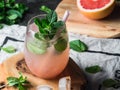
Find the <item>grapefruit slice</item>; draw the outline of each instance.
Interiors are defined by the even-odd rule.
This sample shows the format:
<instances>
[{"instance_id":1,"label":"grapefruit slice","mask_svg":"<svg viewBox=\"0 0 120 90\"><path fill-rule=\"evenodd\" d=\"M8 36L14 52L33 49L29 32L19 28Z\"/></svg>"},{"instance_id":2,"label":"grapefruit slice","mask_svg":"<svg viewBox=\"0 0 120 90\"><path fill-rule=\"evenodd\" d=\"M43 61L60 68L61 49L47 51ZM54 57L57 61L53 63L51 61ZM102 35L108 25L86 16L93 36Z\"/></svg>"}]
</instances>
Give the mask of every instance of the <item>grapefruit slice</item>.
<instances>
[{"instance_id":1,"label":"grapefruit slice","mask_svg":"<svg viewBox=\"0 0 120 90\"><path fill-rule=\"evenodd\" d=\"M87 17L91 19L101 19L107 16L113 11L115 4L115 0L77 0L77 4L79 11L80 9L81 14L82 14Z\"/></svg>"}]
</instances>

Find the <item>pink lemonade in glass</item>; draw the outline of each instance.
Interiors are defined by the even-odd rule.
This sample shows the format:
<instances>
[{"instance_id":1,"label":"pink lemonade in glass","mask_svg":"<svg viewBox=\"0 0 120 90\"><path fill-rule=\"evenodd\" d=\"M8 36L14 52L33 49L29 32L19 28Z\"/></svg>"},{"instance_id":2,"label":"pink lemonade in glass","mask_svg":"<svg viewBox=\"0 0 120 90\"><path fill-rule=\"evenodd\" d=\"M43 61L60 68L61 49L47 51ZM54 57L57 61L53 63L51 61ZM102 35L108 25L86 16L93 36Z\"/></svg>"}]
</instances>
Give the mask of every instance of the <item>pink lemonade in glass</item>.
<instances>
[{"instance_id":1,"label":"pink lemonade in glass","mask_svg":"<svg viewBox=\"0 0 120 90\"><path fill-rule=\"evenodd\" d=\"M40 36L37 38L36 38L39 31L39 30L38 26L34 23L34 19L36 18L40 18L40 19L45 17L45 15L38 15L30 20L28 24L27 29L25 43L25 48L24 52L25 56L25 61L28 67L33 74L41 78L50 79L55 77L61 73L65 68L69 60L69 52L68 35L66 30L66 26L64 22L64 25L58 28L59 32L55 33L49 33L49 35L45 34L44 33L45 39L44 38Z\"/></svg>"}]
</instances>

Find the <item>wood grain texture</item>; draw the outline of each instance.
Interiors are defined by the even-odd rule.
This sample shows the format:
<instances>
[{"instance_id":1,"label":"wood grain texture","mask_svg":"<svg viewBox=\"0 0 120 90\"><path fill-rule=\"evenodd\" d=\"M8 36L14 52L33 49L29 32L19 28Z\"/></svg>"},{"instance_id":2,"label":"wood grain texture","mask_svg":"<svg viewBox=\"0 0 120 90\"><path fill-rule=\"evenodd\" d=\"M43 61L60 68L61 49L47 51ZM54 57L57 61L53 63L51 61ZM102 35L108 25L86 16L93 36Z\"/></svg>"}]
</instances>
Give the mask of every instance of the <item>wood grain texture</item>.
<instances>
[{"instance_id":1,"label":"wood grain texture","mask_svg":"<svg viewBox=\"0 0 120 90\"><path fill-rule=\"evenodd\" d=\"M24 60L24 56L23 53L20 53L16 55L11 57L3 62L4 63L0 64L0 83L2 82L7 83L6 78L11 76L16 77L20 76L19 75L19 72L23 72L21 73L28 78L26 79L31 83L31 87L27 90L36 90L36 87L39 85L46 85L46 84L51 86L53 89L54 90L58 90L58 82L60 78L70 76L71 80L71 84L73 89L72 90L74 90L74 89L74 88L78 88L79 89L75 89L76 90L83 90L79 88L82 88L84 88L82 87L86 84L86 80L81 70L75 63L73 60L69 60L69 62L67 66L63 72L58 76L55 79L47 80L40 78L37 77L33 75L32 74L28 68L27 67ZM2 89L5 90L18 90L14 88L5 87L7 88Z\"/></svg>"},{"instance_id":2,"label":"wood grain texture","mask_svg":"<svg viewBox=\"0 0 120 90\"><path fill-rule=\"evenodd\" d=\"M76 4L76 0L64 0L57 6L56 10L59 16L59 17L63 17L65 10L69 10L70 11L70 15L66 23L68 31L70 32L77 33L89 36L100 38L109 38L120 37L120 9L119 11L120 5L116 4L115 8L111 14L107 17L103 19L99 20L92 20L87 18L81 14L80 13L78 9Z\"/></svg>"}]
</instances>

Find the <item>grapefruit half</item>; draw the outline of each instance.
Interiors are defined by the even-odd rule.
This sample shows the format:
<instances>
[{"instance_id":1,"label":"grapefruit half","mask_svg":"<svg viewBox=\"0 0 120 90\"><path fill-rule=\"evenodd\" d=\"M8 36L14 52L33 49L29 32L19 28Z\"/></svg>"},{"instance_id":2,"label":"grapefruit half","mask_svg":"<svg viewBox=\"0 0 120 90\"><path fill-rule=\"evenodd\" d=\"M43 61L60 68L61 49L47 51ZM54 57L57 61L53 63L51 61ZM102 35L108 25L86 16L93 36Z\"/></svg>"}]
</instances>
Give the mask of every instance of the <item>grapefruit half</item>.
<instances>
[{"instance_id":1,"label":"grapefruit half","mask_svg":"<svg viewBox=\"0 0 120 90\"><path fill-rule=\"evenodd\" d=\"M113 11L115 4L115 0L77 0L77 6L81 13L82 14L87 17L91 19L101 19L107 16Z\"/></svg>"}]
</instances>

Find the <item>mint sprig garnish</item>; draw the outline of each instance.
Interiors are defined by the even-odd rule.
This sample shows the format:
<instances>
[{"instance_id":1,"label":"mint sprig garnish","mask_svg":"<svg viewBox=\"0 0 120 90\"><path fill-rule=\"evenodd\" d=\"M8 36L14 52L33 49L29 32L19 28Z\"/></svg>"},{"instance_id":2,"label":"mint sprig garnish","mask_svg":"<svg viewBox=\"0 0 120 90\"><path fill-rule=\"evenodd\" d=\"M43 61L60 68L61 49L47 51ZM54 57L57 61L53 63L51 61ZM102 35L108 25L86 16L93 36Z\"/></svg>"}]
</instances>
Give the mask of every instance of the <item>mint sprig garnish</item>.
<instances>
[{"instance_id":1,"label":"mint sprig garnish","mask_svg":"<svg viewBox=\"0 0 120 90\"><path fill-rule=\"evenodd\" d=\"M60 52L64 51L66 49L67 45L67 40L64 38L63 37L61 34L62 33L66 33L65 30L67 29L63 28L65 24L62 20L58 20L58 16L56 12L45 6L41 6L40 10L41 10L47 14L44 15L46 16L40 19L41 18L36 18L35 17L34 22L37 26L39 30L39 31L35 33L34 37L39 40L41 41L42 40L44 42L48 42L53 39L54 39L56 35L56 34L58 35L57 31L58 32L60 30L62 31L60 32L59 33L59 37L56 37L57 39L55 40L57 40L54 46L57 51ZM45 48L41 49L38 49L38 50L35 48L31 49L31 51L33 51L39 54L40 53L45 53L43 52L47 50L47 48L46 46L46 50ZM49 43L47 43L45 44L43 45L48 46L50 45L45 45L47 44ZM64 30L61 30L62 29Z\"/></svg>"},{"instance_id":2,"label":"mint sprig garnish","mask_svg":"<svg viewBox=\"0 0 120 90\"><path fill-rule=\"evenodd\" d=\"M27 81L27 77L25 77L21 74L23 73L19 73L19 77L7 77L7 84L6 84L2 86L0 86L0 89L6 87L14 87L18 89L19 90L27 90L28 87L27 86L31 84Z\"/></svg>"},{"instance_id":3,"label":"mint sprig garnish","mask_svg":"<svg viewBox=\"0 0 120 90\"><path fill-rule=\"evenodd\" d=\"M50 40L55 36L56 33L60 28L61 27L65 25L65 23L61 20L58 21L58 17L56 12L53 10L52 10L45 6L41 6L40 10L44 11L46 14L46 16L45 17L41 19L37 18L34 19L35 24L38 26L39 30L38 34L37 32L37 38L35 35L36 38L41 39L38 37L40 34L40 38L42 36L43 39L44 37L44 40L47 40L45 41Z\"/></svg>"}]
</instances>

